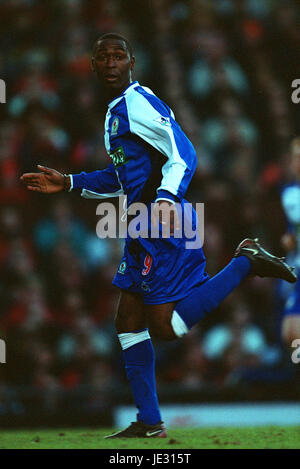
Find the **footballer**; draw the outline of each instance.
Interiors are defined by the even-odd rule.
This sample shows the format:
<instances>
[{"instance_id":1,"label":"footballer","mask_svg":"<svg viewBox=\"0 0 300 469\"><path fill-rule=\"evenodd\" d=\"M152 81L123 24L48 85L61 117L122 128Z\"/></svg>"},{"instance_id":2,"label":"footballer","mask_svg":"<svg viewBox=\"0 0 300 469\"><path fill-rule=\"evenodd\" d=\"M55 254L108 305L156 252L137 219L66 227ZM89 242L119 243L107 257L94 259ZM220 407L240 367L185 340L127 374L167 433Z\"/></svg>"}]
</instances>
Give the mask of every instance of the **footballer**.
<instances>
[{"instance_id":1,"label":"footballer","mask_svg":"<svg viewBox=\"0 0 300 469\"><path fill-rule=\"evenodd\" d=\"M126 237L123 257L112 283L120 289L120 298L115 319L115 325L123 353L126 371L135 404L138 410L137 419L124 429L106 437L109 438L142 438L165 437L166 432L160 411L155 382L155 356L149 331L164 340L172 340L183 336L208 313L212 311L249 275L265 276L283 279L291 283L296 282L297 276L288 264L264 250L256 240L246 239L239 244L231 261L223 270L211 278L205 270L206 263L202 248L187 249L185 235L174 237L174 226L177 216L169 217L170 236L166 237ZM163 218L173 204L184 206L186 202L184 197L197 165L197 156L193 146L176 121L172 110L149 89L132 79L135 61L131 45L127 39L115 33L109 33L100 37L94 44L92 55L92 66L102 91L106 95L108 107L105 122L105 147L112 161L106 169L87 173L64 175L53 169L38 166L40 172L24 174L21 179L29 190L51 194L63 191L80 191L83 197L105 199L126 194L129 207L133 202L143 202L149 209L149 222L154 224L160 211ZM192 208L187 216L188 223L194 226L197 222L196 213Z\"/></svg>"}]
</instances>

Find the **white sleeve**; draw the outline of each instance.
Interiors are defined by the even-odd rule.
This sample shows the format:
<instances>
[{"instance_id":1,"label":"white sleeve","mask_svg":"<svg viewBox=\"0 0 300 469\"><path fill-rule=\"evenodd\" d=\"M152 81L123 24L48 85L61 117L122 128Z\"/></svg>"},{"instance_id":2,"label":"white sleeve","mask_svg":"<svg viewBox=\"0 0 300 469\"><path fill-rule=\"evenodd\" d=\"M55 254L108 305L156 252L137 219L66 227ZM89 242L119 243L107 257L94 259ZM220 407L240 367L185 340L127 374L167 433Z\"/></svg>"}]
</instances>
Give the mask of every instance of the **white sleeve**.
<instances>
[{"instance_id":1,"label":"white sleeve","mask_svg":"<svg viewBox=\"0 0 300 469\"><path fill-rule=\"evenodd\" d=\"M184 160L183 155L189 153L184 151L184 147L191 145L187 138L182 131L178 131L179 125L176 130L177 134L177 142L175 139L173 125L171 120L173 113L169 117L161 115L149 102L144 96L137 92L129 94L127 101L127 108L130 131L134 134L140 137L157 150L168 158L162 169L162 181L160 186L157 190L165 190L177 196L179 187L182 183L184 177L189 169L186 161Z\"/></svg>"}]
</instances>

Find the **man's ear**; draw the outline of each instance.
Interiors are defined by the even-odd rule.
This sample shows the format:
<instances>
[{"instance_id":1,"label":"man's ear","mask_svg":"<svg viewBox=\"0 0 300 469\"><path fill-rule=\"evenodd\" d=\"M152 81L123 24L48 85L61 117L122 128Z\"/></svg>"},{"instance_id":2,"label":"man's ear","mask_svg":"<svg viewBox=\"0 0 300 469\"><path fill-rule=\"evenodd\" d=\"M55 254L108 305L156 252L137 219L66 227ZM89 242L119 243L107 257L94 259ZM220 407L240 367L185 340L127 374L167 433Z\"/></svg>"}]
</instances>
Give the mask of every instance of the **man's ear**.
<instances>
[{"instance_id":1,"label":"man's ear","mask_svg":"<svg viewBox=\"0 0 300 469\"><path fill-rule=\"evenodd\" d=\"M130 62L131 62L130 70L133 71L134 70L135 62L135 58L133 55Z\"/></svg>"},{"instance_id":2,"label":"man's ear","mask_svg":"<svg viewBox=\"0 0 300 469\"><path fill-rule=\"evenodd\" d=\"M94 73L95 71L95 61L93 56L91 59L91 68Z\"/></svg>"}]
</instances>

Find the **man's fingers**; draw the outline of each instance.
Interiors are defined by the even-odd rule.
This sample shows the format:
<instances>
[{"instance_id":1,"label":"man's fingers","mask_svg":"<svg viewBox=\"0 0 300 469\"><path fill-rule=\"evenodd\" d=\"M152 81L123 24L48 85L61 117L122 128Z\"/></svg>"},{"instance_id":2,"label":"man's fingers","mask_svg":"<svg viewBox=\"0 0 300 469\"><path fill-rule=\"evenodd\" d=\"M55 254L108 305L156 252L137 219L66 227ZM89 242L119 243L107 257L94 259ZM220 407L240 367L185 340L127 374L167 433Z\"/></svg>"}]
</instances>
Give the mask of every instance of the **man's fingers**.
<instances>
[{"instance_id":1,"label":"man's fingers","mask_svg":"<svg viewBox=\"0 0 300 469\"><path fill-rule=\"evenodd\" d=\"M52 169L41 165L37 165L38 168L43 172L47 174L52 174L53 172L53 170Z\"/></svg>"},{"instance_id":2,"label":"man's fingers","mask_svg":"<svg viewBox=\"0 0 300 469\"><path fill-rule=\"evenodd\" d=\"M178 230L180 229L180 223L178 214L176 209L175 207L174 215L175 221L174 219L175 225L175 229Z\"/></svg>"},{"instance_id":3,"label":"man's fingers","mask_svg":"<svg viewBox=\"0 0 300 469\"><path fill-rule=\"evenodd\" d=\"M42 190L42 188L41 184L37 184L33 182L31 182L27 184L26 183L26 187L30 190Z\"/></svg>"},{"instance_id":4,"label":"man's fingers","mask_svg":"<svg viewBox=\"0 0 300 469\"><path fill-rule=\"evenodd\" d=\"M28 190L40 192L48 192L46 183L44 173L26 173L21 176L20 179L24 185L25 185Z\"/></svg>"},{"instance_id":5,"label":"man's fingers","mask_svg":"<svg viewBox=\"0 0 300 469\"><path fill-rule=\"evenodd\" d=\"M23 178L22 176L21 179L22 183L26 185L27 186L39 186L43 183L42 182L40 177L33 176L35 175L31 175L25 176L25 174Z\"/></svg>"},{"instance_id":6,"label":"man's fingers","mask_svg":"<svg viewBox=\"0 0 300 469\"><path fill-rule=\"evenodd\" d=\"M180 222L176 206L172 207L168 206L165 207L164 204L160 204L156 203L153 207L151 216L151 220L154 226L157 227L157 220L159 217L159 221L164 228L170 225L170 234L173 235L174 233L174 226L176 230L180 229Z\"/></svg>"},{"instance_id":7,"label":"man's fingers","mask_svg":"<svg viewBox=\"0 0 300 469\"><path fill-rule=\"evenodd\" d=\"M180 218L176 206L171 207L168 205L156 203L152 208L151 217L151 222L155 228L159 222L162 226L163 233L163 237L168 237L168 234L174 237L175 231L180 230Z\"/></svg>"},{"instance_id":8,"label":"man's fingers","mask_svg":"<svg viewBox=\"0 0 300 469\"><path fill-rule=\"evenodd\" d=\"M20 178L22 181L26 181L38 179L39 178L38 173L27 173L23 174Z\"/></svg>"},{"instance_id":9,"label":"man's fingers","mask_svg":"<svg viewBox=\"0 0 300 469\"><path fill-rule=\"evenodd\" d=\"M42 192L42 190L40 186L32 186L28 185L27 188L29 190L33 191Z\"/></svg>"},{"instance_id":10,"label":"man's fingers","mask_svg":"<svg viewBox=\"0 0 300 469\"><path fill-rule=\"evenodd\" d=\"M151 217L151 221L154 227L157 227L157 207L159 207L155 204L156 205L152 206Z\"/></svg>"}]
</instances>

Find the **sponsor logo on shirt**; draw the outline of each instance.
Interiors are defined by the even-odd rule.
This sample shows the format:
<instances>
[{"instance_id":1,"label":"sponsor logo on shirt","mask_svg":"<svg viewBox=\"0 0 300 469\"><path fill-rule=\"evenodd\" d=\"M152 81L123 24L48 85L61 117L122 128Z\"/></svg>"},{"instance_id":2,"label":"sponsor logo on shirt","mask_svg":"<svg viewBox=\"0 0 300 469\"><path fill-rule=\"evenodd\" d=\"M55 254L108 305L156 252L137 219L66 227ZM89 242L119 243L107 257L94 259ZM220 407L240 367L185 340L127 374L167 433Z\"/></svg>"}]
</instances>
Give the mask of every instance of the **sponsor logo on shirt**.
<instances>
[{"instance_id":1,"label":"sponsor logo on shirt","mask_svg":"<svg viewBox=\"0 0 300 469\"><path fill-rule=\"evenodd\" d=\"M126 156L124 150L122 146L115 148L117 149L110 153L110 157L111 157L115 168L116 168L123 165L124 164L126 164L129 160Z\"/></svg>"}]
</instances>

